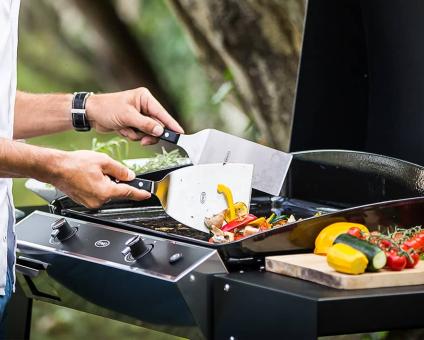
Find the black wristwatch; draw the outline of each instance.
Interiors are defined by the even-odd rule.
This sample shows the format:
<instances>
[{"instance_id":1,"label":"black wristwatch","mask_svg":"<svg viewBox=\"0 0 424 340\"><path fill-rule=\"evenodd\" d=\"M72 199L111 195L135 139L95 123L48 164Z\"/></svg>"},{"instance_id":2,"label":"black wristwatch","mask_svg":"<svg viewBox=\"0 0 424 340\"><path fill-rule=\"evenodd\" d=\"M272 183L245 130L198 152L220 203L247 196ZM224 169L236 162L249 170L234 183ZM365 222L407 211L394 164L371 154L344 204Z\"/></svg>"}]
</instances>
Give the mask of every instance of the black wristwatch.
<instances>
[{"instance_id":1,"label":"black wristwatch","mask_svg":"<svg viewBox=\"0 0 424 340\"><path fill-rule=\"evenodd\" d=\"M72 116L72 122L73 126L76 131L90 131L91 127L89 121L87 117L85 108L88 97L94 93L91 92L75 92L72 102L71 114Z\"/></svg>"}]
</instances>

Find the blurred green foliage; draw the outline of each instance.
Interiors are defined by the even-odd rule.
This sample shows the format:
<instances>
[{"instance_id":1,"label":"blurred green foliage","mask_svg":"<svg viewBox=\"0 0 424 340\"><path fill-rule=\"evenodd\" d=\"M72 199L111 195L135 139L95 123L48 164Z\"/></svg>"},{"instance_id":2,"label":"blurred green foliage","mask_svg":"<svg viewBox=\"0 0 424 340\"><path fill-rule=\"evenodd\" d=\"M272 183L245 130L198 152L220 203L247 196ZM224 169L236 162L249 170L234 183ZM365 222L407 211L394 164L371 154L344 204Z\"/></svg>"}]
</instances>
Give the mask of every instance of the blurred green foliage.
<instances>
[{"instance_id":1,"label":"blurred green foliage","mask_svg":"<svg viewBox=\"0 0 424 340\"><path fill-rule=\"evenodd\" d=\"M33 304L33 316L31 328L31 340L54 340L59 339L64 340L87 339L100 339L105 340L128 339L138 339L171 340L182 339L170 335L142 328L132 325L81 312L77 312L70 309L38 301Z\"/></svg>"}]
</instances>

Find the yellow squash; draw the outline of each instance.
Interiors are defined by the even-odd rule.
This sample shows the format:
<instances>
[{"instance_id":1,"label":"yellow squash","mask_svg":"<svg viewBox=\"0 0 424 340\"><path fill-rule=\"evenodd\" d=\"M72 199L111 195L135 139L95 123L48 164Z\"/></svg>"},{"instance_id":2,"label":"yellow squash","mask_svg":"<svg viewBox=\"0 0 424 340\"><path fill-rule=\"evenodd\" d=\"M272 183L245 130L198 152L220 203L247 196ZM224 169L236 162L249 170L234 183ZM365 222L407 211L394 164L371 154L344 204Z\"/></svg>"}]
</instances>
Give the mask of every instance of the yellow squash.
<instances>
[{"instance_id":1,"label":"yellow squash","mask_svg":"<svg viewBox=\"0 0 424 340\"><path fill-rule=\"evenodd\" d=\"M359 274L364 273L366 268L368 264L368 260L365 255L361 252L345 244L340 243L336 244L329 248L327 256L327 264L334 269L339 272L349 274Z\"/></svg>"},{"instance_id":2,"label":"yellow squash","mask_svg":"<svg viewBox=\"0 0 424 340\"><path fill-rule=\"evenodd\" d=\"M364 225L355 223L345 222L336 222L322 229L315 240L315 248L314 253L316 254L323 255L327 254L328 249L332 246L334 241L340 234L345 233L352 227L358 227L362 231L369 234L369 231Z\"/></svg>"}]
</instances>

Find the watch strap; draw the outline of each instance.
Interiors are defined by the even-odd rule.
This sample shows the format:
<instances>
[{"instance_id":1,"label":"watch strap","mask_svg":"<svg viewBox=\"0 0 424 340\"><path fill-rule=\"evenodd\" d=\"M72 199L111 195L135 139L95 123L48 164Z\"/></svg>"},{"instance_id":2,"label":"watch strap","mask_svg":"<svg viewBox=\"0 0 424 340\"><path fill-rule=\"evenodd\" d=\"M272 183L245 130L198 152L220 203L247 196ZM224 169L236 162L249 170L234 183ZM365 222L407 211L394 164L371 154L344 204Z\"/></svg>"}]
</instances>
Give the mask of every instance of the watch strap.
<instances>
[{"instance_id":1,"label":"watch strap","mask_svg":"<svg viewBox=\"0 0 424 340\"><path fill-rule=\"evenodd\" d=\"M90 92L75 92L73 97L72 104L71 112L72 118L72 122L73 126L76 131L89 131L91 128L89 121L87 117L85 108L88 97L94 93Z\"/></svg>"}]
</instances>

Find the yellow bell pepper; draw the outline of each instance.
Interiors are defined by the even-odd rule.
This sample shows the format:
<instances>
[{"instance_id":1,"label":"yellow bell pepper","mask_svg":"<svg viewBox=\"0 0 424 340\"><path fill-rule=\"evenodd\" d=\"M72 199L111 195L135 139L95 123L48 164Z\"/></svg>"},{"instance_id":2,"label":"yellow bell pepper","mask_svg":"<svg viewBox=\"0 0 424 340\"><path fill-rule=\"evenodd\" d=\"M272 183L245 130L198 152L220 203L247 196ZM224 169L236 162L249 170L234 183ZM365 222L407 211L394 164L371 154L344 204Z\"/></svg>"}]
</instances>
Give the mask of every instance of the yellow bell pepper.
<instances>
[{"instance_id":1,"label":"yellow bell pepper","mask_svg":"<svg viewBox=\"0 0 424 340\"><path fill-rule=\"evenodd\" d=\"M247 207L245 203L241 202L236 202L235 204L234 202L235 219L236 219L240 220L245 218L248 214L249 212ZM224 218L226 222L230 222L232 220L230 216L230 210L229 208L224 211Z\"/></svg>"},{"instance_id":2,"label":"yellow bell pepper","mask_svg":"<svg viewBox=\"0 0 424 340\"><path fill-rule=\"evenodd\" d=\"M316 254L323 255L327 254L328 249L332 246L334 241L340 234L345 233L352 227L357 227L364 232L369 233L369 230L364 225L355 223L347 222L336 222L322 229L315 240L315 248L314 253Z\"/></svg>"},{"instance_id":3,"label":"yellow bell pepper","mask_svg":"<svg viewBox=\"0 0 424 340\"><path fill-rule=\"evenodd\" d=\"M227 186L223 184L218 184L217 189L218 193L219 193L223 194L226 200L228 206L229 216L229 220L226 219L227 222L234 220L236 217L234 204L233 200L233 196L230 188Z\"/></svg>"},{"instance_id":4,"label":"yellow bell pepper","mask_svg":"<svg viewBox=\"0 0 424 340\"><path fill-rule=\"evenodd\" d=\"M368 264L368 260L366 256L360 251L355 249L350 246L345 244L340 243L336 244L329 248L327 256L327 264L334 269L339 272L349 274L355 274L353 275L364 273L366 268Z\"/></svg>"}]
</instances>

